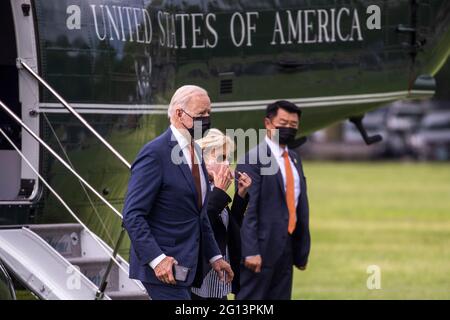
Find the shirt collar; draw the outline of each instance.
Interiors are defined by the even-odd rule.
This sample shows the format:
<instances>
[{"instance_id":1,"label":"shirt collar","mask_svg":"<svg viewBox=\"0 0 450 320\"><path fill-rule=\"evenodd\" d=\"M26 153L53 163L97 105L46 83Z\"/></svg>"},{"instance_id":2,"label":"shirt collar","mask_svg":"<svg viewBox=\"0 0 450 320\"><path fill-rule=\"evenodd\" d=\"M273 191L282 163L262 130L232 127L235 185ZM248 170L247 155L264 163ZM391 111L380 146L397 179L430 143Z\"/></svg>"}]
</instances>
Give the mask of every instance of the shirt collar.
<instances>
[{"instance_id":1,"label":"shirt collar","mask_svg":"<svg viewBox=\"0 0 450 320\"><path fill-rule=\"evenodd\" d=\"M266 135L265 138L265 140L270 149L274 155L278 157L282 157L284 152L286 151L287 153L287 146L283 147L285 148L282 147L278 144L273 141Z\"/></svg>"},{"instance_id":2,"label":"shirt collar","mask_svg":"<svg viewBox=\"0 0 450 320\"><path fill-rule=\"evenodd\" d=\"M183 149L187 146L189 146L190 142L180 131L171 124L170 127L175 138L181 149Z\"/></svg>"}]
</instances>

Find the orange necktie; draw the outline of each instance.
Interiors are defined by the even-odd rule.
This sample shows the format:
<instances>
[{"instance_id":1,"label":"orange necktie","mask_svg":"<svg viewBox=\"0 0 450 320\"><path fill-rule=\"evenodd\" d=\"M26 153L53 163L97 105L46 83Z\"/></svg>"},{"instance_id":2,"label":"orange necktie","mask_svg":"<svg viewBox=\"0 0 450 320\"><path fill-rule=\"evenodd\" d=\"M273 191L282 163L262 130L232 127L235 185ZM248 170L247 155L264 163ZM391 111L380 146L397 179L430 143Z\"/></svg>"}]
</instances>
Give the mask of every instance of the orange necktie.
<instances>
[{"instance_id":1,"label":"orange necktie","mask_svg":"<svg viewBox=\"0 0 450 320\"><path fill-rule=\"evenodd\" d=\"M288 232L291 235L295 229L296 225L296 214L295 199L294 182L294 178L287 150L283 154L286 176L286 201L289 213Z\"/></svg>"}]
</instances>

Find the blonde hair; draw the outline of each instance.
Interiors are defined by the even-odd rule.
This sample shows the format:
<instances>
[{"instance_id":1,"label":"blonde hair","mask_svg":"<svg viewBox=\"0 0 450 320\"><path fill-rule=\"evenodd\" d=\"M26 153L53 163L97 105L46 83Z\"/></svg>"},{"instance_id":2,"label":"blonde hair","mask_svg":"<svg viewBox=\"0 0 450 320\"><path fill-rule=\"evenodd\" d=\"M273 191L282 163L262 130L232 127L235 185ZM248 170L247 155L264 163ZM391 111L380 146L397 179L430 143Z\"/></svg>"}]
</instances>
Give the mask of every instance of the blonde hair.
<instances>
[{"instance_id":1,"label":"blonde hair","mask_svg":"<svg viewBox=\"0 0 450 320\"><path fill-rule=\"evenodd\" d=\"M184 110L191 97L195 95L196 94L201 94L208 95L207 91L204 89L198 86L192 85L185 85L179 88L178 88L172 97L168 108L168 118L171 118L177 106L179 106Z\"/></svg>"},{"instance_id":2,"label":"blonde hair","mask_svg":"<svg viewBox=\"0 0 450 320\"><path fill-rule=\"evenodd\" d=\"M228 157L234 152L235 146L234 141L229 137L223 133L219 130L214 128L209 130L206 136L196 141L196 142L204 152L205 159L208 159L212 151L219 149L220 151L225 145L226 155Z\"/></svg>"}]
</instances>

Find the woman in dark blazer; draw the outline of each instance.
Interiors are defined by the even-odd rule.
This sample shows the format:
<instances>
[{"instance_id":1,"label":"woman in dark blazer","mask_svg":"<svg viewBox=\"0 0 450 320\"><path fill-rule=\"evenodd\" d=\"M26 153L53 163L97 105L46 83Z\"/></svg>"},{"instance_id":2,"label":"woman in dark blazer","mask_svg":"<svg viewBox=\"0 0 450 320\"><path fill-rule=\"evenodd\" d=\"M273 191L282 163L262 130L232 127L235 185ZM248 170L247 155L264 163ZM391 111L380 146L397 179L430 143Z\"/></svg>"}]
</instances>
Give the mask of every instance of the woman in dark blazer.
<instances>
[{"instance_id":1,"label":"woman in dark blazer","mask_svg":"<svg viewBox=\"0 0 450 320\"><path fill-rule=\"evenodd\" d=\"M232 140L217 129L211 129L205 137L197 142L203 150L203 155L208 172L211 184L210 185L211 190L207 206L207 211L216 241L223 256L230 264L234 273L234 279L230 285L220 280L215 272L209 272L204 279L200 288L192 287L192 299L196 300L201 299L226 299L229 293L238 294L240 278L239 274L241 258L241 251L240 228L248 202L248 196L247 191L251 184L251 178L245 173L236 172L234 176L230 169L228 158L235 148ZM226 192L233 180L236 180L237 191L235 193L230 207L231 199Z\"/></svg>"}]
</instances>

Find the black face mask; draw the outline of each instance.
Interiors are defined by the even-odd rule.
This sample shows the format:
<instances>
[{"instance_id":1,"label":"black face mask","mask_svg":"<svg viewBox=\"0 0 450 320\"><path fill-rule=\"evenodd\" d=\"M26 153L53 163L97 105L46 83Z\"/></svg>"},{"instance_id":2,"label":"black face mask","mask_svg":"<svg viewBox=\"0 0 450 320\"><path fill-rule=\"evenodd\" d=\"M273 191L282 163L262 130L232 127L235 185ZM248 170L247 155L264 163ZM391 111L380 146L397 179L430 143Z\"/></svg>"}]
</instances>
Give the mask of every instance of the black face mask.
<instances>
[{"instance_id":1,"label":"black face mask","mask_svg":"<svg viewBox=\"0 0 450 320\"><path fill-rule=\"evenodd\" d=\"M295 138L298 130L297 128L285 127L276 127L277 130L278 128L278 135L279 143L283 145L286 145L294 141Z\"/></svg>"},{"instance_id":2,"label":"black face mask","mask_svg":"<svg viewBox=\"0 0 450 320\"><path fill-rule=\"evenodd\" d=\"M187 128L183 123L183 125L189 133L193 139L194 137L194 130L196 126L201 126L202 133L201 131L202 137L203 137L206 132L206 131L210 129L211 125L210 117L209 116L199 117L193 117L186 112L187 111L182 110L185 114L189 116L193 121L193 125L191 128Z\"/></svg>"}]
</instances>

